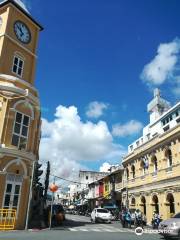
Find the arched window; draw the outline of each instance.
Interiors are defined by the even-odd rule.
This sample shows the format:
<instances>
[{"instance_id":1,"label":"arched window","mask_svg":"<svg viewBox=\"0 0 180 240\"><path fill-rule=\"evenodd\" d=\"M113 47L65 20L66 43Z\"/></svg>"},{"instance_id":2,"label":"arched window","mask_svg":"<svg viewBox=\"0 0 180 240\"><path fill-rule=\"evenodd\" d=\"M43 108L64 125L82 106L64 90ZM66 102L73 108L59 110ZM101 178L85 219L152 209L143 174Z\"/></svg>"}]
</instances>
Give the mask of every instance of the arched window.
<instances>
[{"instance_id":1,"label":"arched window","mask_svg":"<svg viewBox=\"0 0 180 240\"><path fill-rule=\"evenodd\" d=\"M154 169L154 173L156 173L158 169L158 165L157 158L156 156L153 156L152 161Z\"/></svg>"},{"instance_id":2,"label":"arched window","mask_svg":"<svg viewBox=\"0 0 180 240\"><path fill-rule=\"evenodd\" d=\"M129 178L129 170L127 166L126 171L126 177L128 181Z\"/></svg>"},{"instance_id":3,"label":"arched window","mask_svg":"<svg viewBox=\"0 0 180 240\"><path fill-rule=\"evenodd\" d=\"M159 215L159 201L157 195L153 195L152 199L153 207L154 205L154 209Z\"/></svg>"},{"instance_id":4,"label":"arched window","mask_svg":"<svg viewBox=\"0 0 180 240\"><path fill-rule=\"evenodd\" d=\"M143 212L146 216L146 199L143 195L141 198L140 204L142 207Z\"/></svg>"},{"instance_id":5,"label":"arched window","mask_svg":"<svg viewBox=\"0 0 180 240\"><path fill-rule=\"evenodd\" d=\"M140 165L142 170L142 173L144 176L146 171L145 164L144 160L142 160Z\"/></svg>"},{"instance_id":6,"label":"arched window","mask_svg":"<svg viewBox=\"0 0 180 240\"><path fill-rule=\"evenodd\" d=\"M170 149L167 149L165 155L167 159L167 166L170 167L172 166L172 153Z\"/></svg>"},{"instance_id":7,"label":"arched window","mask_svg":"<svg viewBox=\"0 0 180 240\"><path fill-rule=\"evenodd\" d=\"M176 213L175 212L175 204L174 197L172 193L168 193L167 196L167 200L169 207L169 212L172 214Z\"/></svg>"},{"instance_id":8,"label":"arched window","mask_svg":"<svg viewBox=\"0 0 180 240\"><path fill-rule=\"evenodd\" d=\"M135 166L133 164L131 167L133 179L135 178Z\"/></svg>"},{"instance_id":9,"label":"arched window","mask_svg":"<svg viewBox=\"0 0 180 240\"><path fill-rule=\"evenodd\" d=\"M135 205L136 203L136 201L134 197L132 197L131 200L131 205Z\"/></svg>"}]
</instances>

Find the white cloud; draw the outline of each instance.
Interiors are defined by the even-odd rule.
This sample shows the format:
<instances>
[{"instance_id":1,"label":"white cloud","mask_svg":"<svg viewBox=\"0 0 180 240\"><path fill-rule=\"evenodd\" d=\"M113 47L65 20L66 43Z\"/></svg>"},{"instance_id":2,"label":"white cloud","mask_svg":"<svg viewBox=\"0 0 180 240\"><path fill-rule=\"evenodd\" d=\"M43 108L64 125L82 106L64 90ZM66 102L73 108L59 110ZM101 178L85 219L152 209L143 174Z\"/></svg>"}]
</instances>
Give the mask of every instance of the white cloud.
<instances>
[{"instance_id":1,"label":"white cloud","mask_svg":"<svg viewBox=\"0 0 180 240\"><path fill-rule=\"evenodd\" d=\"M163 43L159 45L157 52L157 54L153 60L145 66L141 75L141 79L151 86L154 85L160 85L164 83L166 80L175 81L174 75L177 69L177 65L179 64L180 42L180 39L176 38L176 39L169 43Z\"/></svg>"},{"instance_id":2,"label":"white cloud","mask_svg":"<svg viewBox=\"0 0 180 240\"><path fill-rule=\"evenodd\" d=\"M52 172L58 176L67 177L71 176L75 173L80 169L88 168L88 164L87 161L93 161L104 160L104 161L113 159L120 160L121 155L125 152L121 145L116 144L113 142L113 138L109 130L107 125L105 121L100 121L95 124L89 121L87 122L83 122L78 114L77 108L73 106L67 107L59 105L56 110L55 119L51 122L49 122L45 119L42 120L42 137L40 147L40 158L42 162L46 162L49 160L51 164Z\"/></svg>"},{"instance_id":3,"label":"white cloud","mask_svg":"<svg viewBox=\"0 0 180 240\"><path fill-rule=\"evenodd\" d=\"M107 162L106 163L105 161L99 169L100 172L109 172L112 165Z\"/></svg>"},{"instance_id":4,"label":"white cloud","mask_svg":"<svg viewBox=\"0 0 180 240\"><path fill-rule=\"evenodd\" d=\"M172 90L175 95L175 96L180 97L180 76L179 76L175 78L176 80L174 85L175 85Z\"/></svg>"},{"instance_id":5,"label":"white cloud","mask_svg":"<svg viewBox=\"0 0 180 240\"><path fill-rule=\"evenodd\" d=\"M102 102L101 102L93 101L95 102L91 102L88 106L86 113L87 116L91 118L98 118L103 115L105 110L108 108L108 104L106 104Z\"/></svg>"},{"instance_id":6,"label":"white cloud","mask_svg":"<svg viewBox=\"0 0 180 240\"><path fill-rule=\"evenodd\" d=\"M143 127L143 124L141 122L134 120L132 120L128 122L122 125L123 124L117 124L113 125L112 132L113 136L122 137L133 135L139 133Z\"/></svg>"}]
</instances>

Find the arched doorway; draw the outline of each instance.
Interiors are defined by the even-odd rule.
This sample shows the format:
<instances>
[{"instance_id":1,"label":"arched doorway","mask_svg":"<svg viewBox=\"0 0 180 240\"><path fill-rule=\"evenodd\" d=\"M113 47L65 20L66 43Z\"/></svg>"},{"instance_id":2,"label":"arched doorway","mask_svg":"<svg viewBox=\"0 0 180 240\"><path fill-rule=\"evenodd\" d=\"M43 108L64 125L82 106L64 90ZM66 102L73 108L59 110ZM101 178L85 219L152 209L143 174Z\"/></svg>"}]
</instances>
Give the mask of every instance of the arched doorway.
<instances>
[{"instance_id":1,"label":"arched doorway","mask_svg":"<svg viewBox=\"0 0 180 240\"><path fill-rule=\"evenodd\" d=\"M141 202L140 205L141 203L143 213L146 215L146 199L143 195L141 198Z\"/></svg>"},{"instance_id":2,"label":"arched doorway","mask_svg":"<svg viewBox=\"0 0 180 240\"><path fill-rule=\"evenodd\" d=\"M174 197L172 193L168 193L166 198L167 202L167 204L169 207L169 211L170 215L176 214L175 213L175 208Z\"/></svg>"},{"instance_id":3,"label":"arched doorway","mask_svg":"<svg viewBox=\"0 0 180 240\"><path fill-rule=\"evenodd\" d=\"M154 207L154 211L156 211L159 215L159 201L157 195L153 195L152 200L152 204Z\"/></svg>"}]
</instances>

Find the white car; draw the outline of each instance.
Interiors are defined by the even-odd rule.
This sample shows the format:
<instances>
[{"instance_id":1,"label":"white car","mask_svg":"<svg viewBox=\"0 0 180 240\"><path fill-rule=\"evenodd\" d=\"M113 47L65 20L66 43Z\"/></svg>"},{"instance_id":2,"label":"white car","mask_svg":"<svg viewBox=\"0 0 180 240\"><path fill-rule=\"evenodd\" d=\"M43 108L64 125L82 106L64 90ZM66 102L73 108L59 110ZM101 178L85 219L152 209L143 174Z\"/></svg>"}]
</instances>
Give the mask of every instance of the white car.
<instances>
[{"instance_id":1,"label":"white car","mask_svg":"<svg viewBox=\"0 0 180 240\"><path fill-rule=\"evenodd\" d=\"M180 212L176 214L175 214L172 218L162 221L159 225L158 231L159 229L160 234L164 236L164 238L169 240L171 236L172 237L177 237L175 238L180 239Z\"/></svg>"},{"instance_id":2,"label":"white car","mask_svg":"<svg viewBox=\"0 0 180 240\"><path fill-rule=\"evenodd\" d=\"M106 222L111 223L112 217L112 215L109 210L101 208L96 208L92 211L91 216L91 222L94 222L95 223L99 221L100 222Z\"/></svg>"}]
</instances>

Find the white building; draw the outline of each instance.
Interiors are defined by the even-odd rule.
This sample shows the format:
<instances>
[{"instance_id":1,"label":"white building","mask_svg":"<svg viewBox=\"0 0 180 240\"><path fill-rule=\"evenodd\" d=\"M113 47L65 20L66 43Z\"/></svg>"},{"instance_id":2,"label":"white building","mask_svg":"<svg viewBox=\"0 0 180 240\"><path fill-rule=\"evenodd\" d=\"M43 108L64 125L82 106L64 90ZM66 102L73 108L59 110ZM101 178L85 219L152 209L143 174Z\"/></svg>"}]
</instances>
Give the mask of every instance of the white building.
<instances>
[{"instance_id":1,"label":"white building","mask_svg":"<svg viewBox=\"0 0 180 240\"><path fill-rule=\"evenodd\" d=\"M180 102L179 102L172 107L171 108L170 103L165 100L161 97L159 89L155 89L154 92L154 97L152 101L148 104L147 109L150 114L150 123L146 126L143 129L143 135L138 139L128 146L128 154L133 153L133 151L139 147L143 146L146 143L152 140L158 135L163 133L176 126L180 121Z\"/></svg>"}]
</instances>

